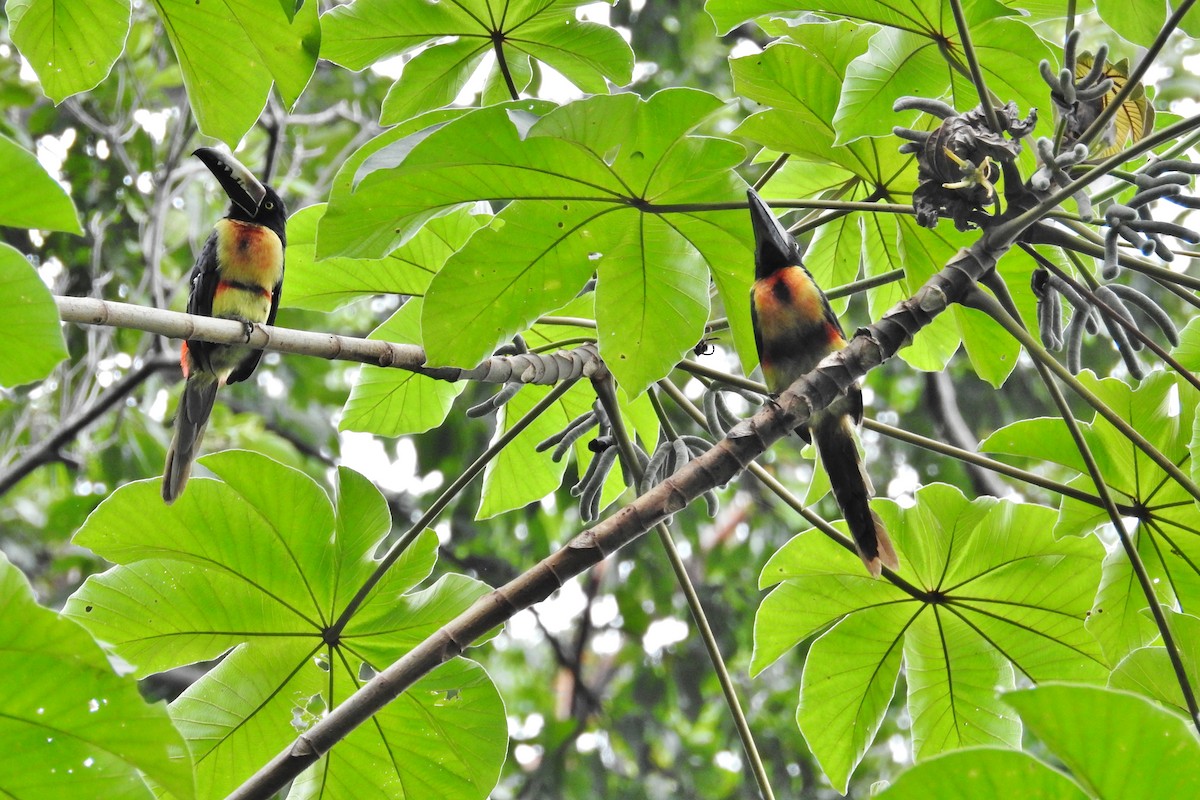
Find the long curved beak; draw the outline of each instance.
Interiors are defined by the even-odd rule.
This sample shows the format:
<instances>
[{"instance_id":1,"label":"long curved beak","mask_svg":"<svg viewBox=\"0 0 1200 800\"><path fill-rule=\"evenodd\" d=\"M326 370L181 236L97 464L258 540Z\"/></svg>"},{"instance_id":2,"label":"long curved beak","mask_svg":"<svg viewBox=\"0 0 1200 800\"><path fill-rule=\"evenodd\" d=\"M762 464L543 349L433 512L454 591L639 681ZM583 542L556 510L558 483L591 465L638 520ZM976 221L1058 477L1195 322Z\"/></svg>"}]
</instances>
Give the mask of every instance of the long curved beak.
<instances>
[{"instance_id":1,"label":"long curved beak","mask_svg":"<svg viewBox=\"0 0 1200 800\"><path fill-rule=\"evenodd\" d=\"M230 154L224 153L213 148L201 147L194 151L193 155L200 159L213 174L232 202L252 216L256 215L262 202L266 195L266 189L250 170Z\"/></svg>"},{"instance_id":2,"label":"long curved beak","mask_svg":"<svg viewBox=\"0 0 1200 800\"><path fill-rule=\"evenodd\" d=\"M747 194L752 225L756 244L755 251L756 278L767 277L778 269L788 266L796 266L801 264L797 242L786 230L759 195L752 189L748 189Z\"/></svg>"}]
</instances>

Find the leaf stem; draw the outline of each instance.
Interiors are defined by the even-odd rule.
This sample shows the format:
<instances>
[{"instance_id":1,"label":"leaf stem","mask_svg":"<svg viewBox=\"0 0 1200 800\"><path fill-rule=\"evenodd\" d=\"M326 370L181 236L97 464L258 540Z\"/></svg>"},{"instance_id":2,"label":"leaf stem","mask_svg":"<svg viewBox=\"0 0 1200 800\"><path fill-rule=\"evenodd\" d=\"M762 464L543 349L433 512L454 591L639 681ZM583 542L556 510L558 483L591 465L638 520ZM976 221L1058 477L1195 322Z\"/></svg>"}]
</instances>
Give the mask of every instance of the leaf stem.
<instances>
[{"instance_id":1,"label":"leaf stem","mask_svg":"<svg viewBox=\"0 0 1200 800\"><path fill-rule=\"evenodd\" d=\"M659 522L655 529L680 588L683 593L722 690L726 702L761 794L764 800L775 800L767 773L729 672L699 597L692 582L685 563L679 553L667 523ZM634 477L633 485L637 485L642 477L640 463L634 451L632 440L624 424L611 373L592 381L601 403L609 417L622 461L626 464L628 473Z\"/></svg>"},{"instance_id":2,"label":"leaf stem","mask_svg":"<svg viewBox=\"0 0 1200 800\"><path fill-rule=\"evenodd\" d=\"M974 49L969 29L962 6L961 0L949 0L964 55L966 59L973 83L980 100L980 105L992 131L1000 134L1003 130L991 101L990 93L987 87L977 55Z\"/></svg>"}]
</instances>

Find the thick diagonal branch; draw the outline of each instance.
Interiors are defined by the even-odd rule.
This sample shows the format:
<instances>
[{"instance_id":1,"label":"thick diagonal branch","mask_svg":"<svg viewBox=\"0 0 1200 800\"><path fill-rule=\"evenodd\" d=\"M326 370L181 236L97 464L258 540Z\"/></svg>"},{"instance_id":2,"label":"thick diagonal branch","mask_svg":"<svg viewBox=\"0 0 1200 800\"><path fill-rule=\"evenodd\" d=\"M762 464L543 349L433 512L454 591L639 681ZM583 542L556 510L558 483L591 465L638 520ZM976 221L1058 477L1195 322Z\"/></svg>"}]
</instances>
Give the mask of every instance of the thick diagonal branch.
<instances>
[{"instance_id":1,"label":"thick diagonal branch","mask_svg":"<svg viewBox=\"0 0 1200 800\"><path fill-rule=\"evenodd\" d=\"M229 800L265 800L316 761L333 746L438 665L461 654L473 642L520 611L547 598L569 580L635 539L709 490L726 484L773 443L831 402L869 370L883 363L952 303L963 297L1009 248L1013 241L992 241L986 235L970 248L961 251L911 298L892 309L878 322L860 331L843 351L833 354L757 414L734 427L725 439L615 514L575 537L567 545L512 581L479 599L474 605L379 674L301 736L229 796Z\"/></svg>"}]
</instances>

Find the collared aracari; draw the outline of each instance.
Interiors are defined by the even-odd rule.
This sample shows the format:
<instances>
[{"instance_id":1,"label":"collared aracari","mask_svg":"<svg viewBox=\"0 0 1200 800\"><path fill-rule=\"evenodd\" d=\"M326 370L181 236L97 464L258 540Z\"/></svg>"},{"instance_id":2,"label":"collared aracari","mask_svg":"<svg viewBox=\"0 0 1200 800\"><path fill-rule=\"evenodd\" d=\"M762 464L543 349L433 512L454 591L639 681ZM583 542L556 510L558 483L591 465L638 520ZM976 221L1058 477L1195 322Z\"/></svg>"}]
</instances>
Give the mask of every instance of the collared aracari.
<instances>
[{"instance_id":1,"label":"collared aracari","mask_svg":"<svg viewBox=\"0 0 1200 800\"><path fill-rule=\"evenodd\" d=\"M813 370L822 359L847 345L844 333L825 296L801 261L800 247L752 188L747 192L755 240L755 282L751 291L752 322L761 366L769 391L777 394L788 388L795 380ZM814 441L829 477L835 498L842 511L864 564L874 577L881 575L881 564L898 569L898 559L883 524L867 502L874 492L858 451L855 429L863 414L861 388L856 384L824 409L813 414L807 424L796 430L807 441Z\"/></svg>"},{"instance_id":2,"label":"collared aracari","mask_svg":"<svg viewBox=\"0 0 1200 800\"><path fill-rule=\"evenodd\" d=\"M256 323L273 324L279 306L284 267L286 208L276 193L256 179L247 168L231 156L207 147L193 152L213 174L231 201L228 213L217 224L206 241L191 272L187 313L241 321L249 327ZM166 504L172 504L183 491L220 386L245 380L255 371L263 351L239 345L216 344L190 339L182 345L181 364L186 383L178 407L173 438L167 454L161 493Z\"/></svg>"}]
</instances>

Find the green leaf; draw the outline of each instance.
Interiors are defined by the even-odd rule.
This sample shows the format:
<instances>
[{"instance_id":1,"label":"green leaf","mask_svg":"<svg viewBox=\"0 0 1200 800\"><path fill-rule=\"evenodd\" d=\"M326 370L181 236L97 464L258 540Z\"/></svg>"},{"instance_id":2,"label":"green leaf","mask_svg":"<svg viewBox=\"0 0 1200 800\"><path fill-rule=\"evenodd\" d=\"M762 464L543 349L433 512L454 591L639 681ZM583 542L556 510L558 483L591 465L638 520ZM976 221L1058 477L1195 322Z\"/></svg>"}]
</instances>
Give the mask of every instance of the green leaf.
<instances>
[{"instance_id":1,"label":"green leaf","mask_svg":"<svg viewBox=\"0 0 1200 800\"><path fill-rule=\"evenodd\" d=\"M223 796L363 683L363 672L383 669L466 608L488 588L463 576L448 575L427 589L413 591L435 566L437 538L431 530L418 537L383 577L332 644L328 630L378 564L371 554L390 527L382 498L367 480L344 469L340 473L336 509L319 486L302 474L254 453L231 451L207 456L202 462L224 481L194 478L176 505L162 506L155 481L134 482L117 489L90 516L74 540L119 565L88 580L68 601L66 614L84 625L143 675L228 653L217 667L190 687L170 708L191 746L200 797ZM507 743L503 708L495 689L478 665L459 658L432 672L316 764L301 781L325 781L328 797L349 797L350 785L428 786L432 797L483 798L493 788Z\"/></svg>"},{"instance_id":2,"label":"green leaf","mask_svg":"<svg viewBox=\"0 0 1200 800\"><path fill-rule=\"evenodd\" d=\"M950 10L941 0L899 0L895 2L865 2L859 0L725 0L707 0L705 8L716 23L720 33L726 33L742 23L771 15L796 16L808 12L829 16L843 15L860 23L875 23L900 29L937 30L954 25ZM979 0L966 6L966 15L969 23L976 23L998 16L1015 13L996 0Z\"/></svg>"},{"instance_id":3,"label":"green leaf","mask_svg":"<svg viewBox=\"0 0 1200 800\"><path fill-rule=\"evenodd\" d=\"M324 36L321 56L356 71L382 60L427 47L406 63L401 77L390 90L383 111L383 124L396 122L451 102L489 52L498 51L509 66L519 90L529 82L516 76L530 71L530 57L555 69L586 93L607 93L607 80L622 86L632 80L633 52L617 31L608 26L575 19L579 0L524 0L515 3L481 0L454 3L398 2L391 0L359 0L335 8L322 18ZM489 74L488 84L502 86L498 62ZM505 99L512 99L509 90L505 87Z\"/></svg>"},{"instance_id":4,"label":"green leaf","mask_svg":"<svg viewBox=\"0 0 1200 800\"><path fill-rule=\"evenodd\" d=\"M638 394L655 381L669 373L685 352L704 336L704 325L709 316L708 287L703 279L704 263L701 254L665 218L643 214L621 229L608 244L599 262L597 313L601 349L610 368L628 392Z\"/></svg>"},{"instance_id":5,"label":"green leaf","mask_svg":"<svg viewBox=\"0 0 1200 800\"><path fill-rule=\"evenodd\" d=\"M46 96L58 103L70 96L94 88L105 78L121 53L130 27L131 0L7 0L6 9L11 27L10 34L13 42L35 70Z\"/></svg>"},{"instance_id":6,"label":"green leaf","mask_svg":"<svg viewBox=\"0 0 1200 800\"><path fill-rule=\"evenodd\" d=\"M381 124L389 125L414 117L427 110L449 105L466 85L491 49L491 43L484 39L462 38L456 42L432 47L422 51L405 63L401 76L388 91L381 108Z\"/></svg>"},{"instance_id":7,"label":"green leaf","mask_svg":"<svg viewBox=\"0 0 1200 800\"><path fill-rule=\"evenodd\" d=\"M1041 417L1016 421L996 431L982 441L979 447L980 451L991 455L1002 454L1019 456L1038 461L1050 461L1080 472L1087 470L1085 464L1064 421L1057 417Z\"/></svg>"},{"instance_id":8,"label":"green leaf","mask_svg":"<svg viewBox=\"0 0 1200 800\"><path fill-rule=\"evenodd\" d=\"M1185 719L1134 695L1091 686L1045 684L1032 689L1005 694L1004 701L1018 710L1025 725L1063 762L1077 780L1094 796L1127 800L1158 800L1162 798L1200 796L1200 775L1193 766L1200 762L1200 744Z\"/></svg>"},{"instance_id":9,"label":"green leaf","mask_svg":"<svg viewBox=\"0 0 1200 800\"><path fill-rule=\"evenodd\" d=\"M416 236L381 259L330 258L317 262L315 258L317 224L326 209L326 204L317 204L300 210L287 221L287 282L282 301L284 306L325 311L331 311L363 297L382 294L424 295L431 278L450 256L461 247L489 219L484 215L473 214L465 206L429 222Z\"/></svg>"},{"instance_id":10,"label":"green leaf","mask_svg":"<svg viewBox=\"0 0 1200 800\"><path fill-rule=\"evenodd\" d=\"M1188 714L1187 705L1175 670L1165 647L1143 647L1133 651L1120 662L1110 676L1108 687L1134 692L1174 707L1181 713ZM1163 610L1174 638L1187 679L1192 687L1200 686L1200 618L1177 612L1164 606Z\"/></svg>"},{"instance_id":11,"label":"green leaf","mask_svg":"<svg viewBox=\"0 0 1200 800\"><path fill-rule=\"evenodd\" d=\"M1114 664L1133 651L1154 641L1159 635L1153 619L1142 613L1148 606L1148 601L1129 560L1122 548L1115 548L1105 556L1101 580L1088 621L1087 627L1100 644L1110 664ZM1148 569L1154 569L1157 554L1153 552L1151 538L1133 533L1138 552Z\"/></svg>"},{"instance_id":12,"label":"green leaf","mask_svg":"<svg viewBox=\"0 0 1200 800\"><path fill-rule=\"evenodd\" d=\"M799 534L774 555L763 570L762 585L779 584L763 602L755 623L754 671L763 669L791 647L827 627L834 625L814 646L804 673L799 719L803 735L836 787L843 787L869 745L882 718L902 647L906 666L914 746L918 759L971 744L1019 743L1019 724L995 697L996 686L1012 686L1016 671L1035 681L1067 678L1099 681L1106 673L1097 645L1083 625L1092 600L1102 548L1095 538L1054 540L1047 534L1055 513L1044 507L985 498L970 502L955 488L934 484L918 490L914 507L902 510L888 501L875 503L898 551L905 588L869 578L855 555L814 530Z\"/></svg>"},{"instance_id":13,"label":"green leaf","mask_svg":"<svg viewBox=\"0 0 1200 800\"><path fill-rule=\"evenodd\" d=\"M5 321L7 330L0 347L0 386L15 386L43 379L68 355L55 302L51 294L28 260L9 245L0 243L0 315Z\"/></svg>"},{"instance_id":14,"label":"green leaf","mask_svg":"<svg viewBox=\"0 0 1200 800\"><path fill-rule=\"evenodd\" d=\"M669 370L702 336L707 264L722 296L744 362L754 363L747 297L752 275L751 233L746 213L706 209L715 203L744 201L744 184L731 169L744 158L743 148L725 140L691 135L690 130L721 106L712 95L683 89L663 91L644 101L631 94L590 97L561 107L537 121L509 106L485 108L375 151L362 168L356 190L340 201L336 194L319 226L319 252L369 257L412 236L428 219L462 203L486 199L511 199L492 226L479 232L433 277L423 311L422 326L429 363L473 367L500 343L530 326L537 317L568 302L598 269L602 353L624 389L633 395ZM636 329L624 327L628 320L644 321ZM604 324L618 319L619 329Z\"/></svg>"},{"instance_id":15,"label":"green leaf","mask_svg":"<svg viewBox=\"0 0 1200 800\"><path fill-rule=\"evenodd\" d=\"M1180 363L1183 367L1193 372L1200 371L1200 316L1191 319L1180 333L1180 344L1173 349L1172 354Z\"/></svg>"},{"instance_id":16,"label":"green leaf","mask_svg":"<svg viewBox=\"0 0 1200 800\"><path fill-rule=\"evenodd\" d=\"M0 135L0 225L8 227L58 231L82 235L77 213L68 195L40 164L35 156L7 137Z\"/></svg>"},{"instance_id":17,"label":"green leaf","mask_svg":"<svg viewBox=\"0 0 1200 800\"><path fill-rule=\"evenodd\" d=\"M597 268L588 250L589 239L584 228L598 216L611 212L611 206L582 202L562 202L560 214L546 203L516 201L499 213L493 226L480 231L432 278L423 312L422 329L430 365L472 367L492 352L498 344L531 325L542 314L569 302Z\"/></svg>"},{"instance_id":18,"label":"green leaf","mask_svg":"<svg viewBox=\"0 0 1200 800\"><path fill-rule=\"evenodd\" d=\"M88 634L72 622L38 605L25 576L0 553L0 666L6 679L0 683L0 700L5 710L0 722L0 784L8 797L35 797L41 800L71 800L85 796L129 800L153 797L138 773L144 773L181 800L194 796L187 746L161 704L148 704L140 697L135 680L116 675L104 654Z\"/></svg>"},{"instance_id":19,"label":"green leaf","mask_svg":"<svg viewBox=\"0 0 1200 800\"><path fill-rule=\"evenodd\" d=\"M1164 4L1156 2L1135 3L1123 2L1119 0L1096 0L1096 9L1101 19L1116 33L1127 41L1145 48L1152 44L1166 20L1167 9Z\"/></svg>"},{"instance_id":20,"label":"green leaf","mask_svg":"<svg viewBox=\"0 0 1200 800\"><path fill-rule=\"evenodd\" d=\"M386 436L396 436L424 432L440 425L445 419L455 399L466 387L466 382L449 383L406 370L368 366L363 366L346 403L339 426L340 430L364 431ZM421 344L420 325L422 298L413 298L367 337L403 344Z\"/></svg>"},{"instance_id":21,"label":"green leaf","mask_svg":"<svg viewBox=\"0 0 1200 800\"><path fill-rule=\"evenodd\" d=\"M1081 428L1102 477L1124 515L1126 528L1153 580L1159 602L1174 606L1178 602L1186 608L1200 600L1200 511L1191 496L1105 419L1098 417ZM1194 429L1200 394L1191 385L1164 372L1153 373L1134 388L1114 378L1100 380L1087 371L1079 379L1169 460L1181 465L1189 461L1188 437ZM1140 613L1149 605L1121 547L1106 557L1103 576L1088 625L1100 642L1111 665L1135 649L1149 643L1155 635L1153 625ZM1003 428L983 443L981 450L1010 453L1059 463L1082 473L1085 467L1063 424L1054 420L1028 420ZM1057 536L1085 535L1110 519L1099 502L1063 497L1055 530ZM1082 474L1069 485L1089 494L1096 494L1090 475Z\"/></svg>"},{"instance_id":22,"label":"green leaf","mask_svg":"<svg viewBox=\"0 0 1200 800\"><path fill-rule=\"evenodd\" d=\"M227 0L199 3L189 0L154 0L154 4L178 59L190 103L201 131L234 146L261 114L273 82L277 87L286 107L291 111L313 74L322 36L316 2L307 2L289 20L278 0Z\"/></svg>"},{"instance_id":23,"label":"green leaf","mask_svg":"<svg viewBox=\"0 0 1200 800\"><path fill-rule=\"evenodd\" d=\"M883 605L872 609L861 609L847 616L814 643L805 662L797 720L806 741L835 789L845 794L851 774L875 738L895 689L902 653L903 632L914 610L901 605Z\"/></svg>"},{"instance_id":24,"label":"green leaf","mask_svg":"<svg viewBox=\"0 0 1200 800\"><path fill-rule=\"evenodd\" d=\"M900 97L909 96L940 98L945 94L949 80L949 68L935 41L924 33L885 27L871 37L869 48L849 64L833 124L837 132L836 143L841 145L866 136L890 137L893 125L912 127L919 116L916 112L893 112L893 105Z\"/></svg>"},{"instance_id":25,"label":"green leaf","mask_svg":"<svg viewBox=\"0 0 1200 800\"><path fill-rule=\"evenodd\" d=\"M943 754L922 762L902 772L889 787L877 795L878 800L950 800L954 798L969 798L973 800L1007 800L1017 797L1044 800L1088 800L1088 795L1068 777L1030 755L1007 748L974 747Z\"/></svg>"},{"instance_id":26,"label":"green leaf","mask_svg":"<svg viewBox=\"0 0 1200 800\"><path fill-rule=\"evenodd\" d=\"M995 704L995 693L1015 686L1014 670L1001 651L964 620L953 613L943 613L935 609L934 613L923 615L914 621L905 638L905 657L909 712L914 717L913 747L916 758L974 745L1020 746L1021 729L1016 717Z\"/></svg>"}]
</instances>

